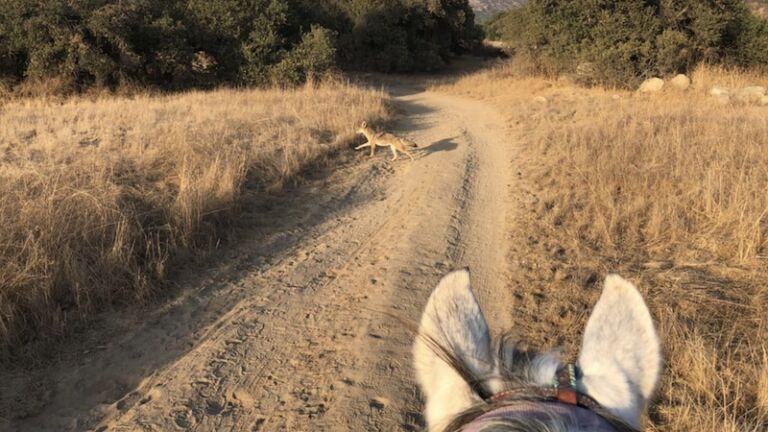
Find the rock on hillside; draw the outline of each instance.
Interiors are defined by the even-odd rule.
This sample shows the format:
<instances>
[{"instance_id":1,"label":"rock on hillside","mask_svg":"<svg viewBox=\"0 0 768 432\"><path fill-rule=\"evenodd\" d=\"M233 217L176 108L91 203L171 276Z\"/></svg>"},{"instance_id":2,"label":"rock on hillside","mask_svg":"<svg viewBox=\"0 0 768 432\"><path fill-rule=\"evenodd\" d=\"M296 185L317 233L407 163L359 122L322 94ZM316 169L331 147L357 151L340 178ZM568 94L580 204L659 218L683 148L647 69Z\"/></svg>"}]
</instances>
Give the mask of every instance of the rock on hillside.
<instances>
[{"instance_id":1,"label":"rock on hillside","mask_svg":"<svg viewBox=\"0 0 768 432\"><path fill-rule=\"evenodd\" d=\"M489 18L495 14L525 4L527 0L469 0L471 6L476 13L479 20L484 20Z\"/></svg>"},{"instance_id":2,"label":"rock on hillside","mask_svg":"<svg viewBox=\"0 0 768 432\"><path fill-rule=\"evenodd\" d=\"M747 1L748 5L755 15L759 16L763 18L768 19L768 1L762 0L758 1L754 0L752 1Z\"/></svg>"},{"instance_id":3,"label":"rock on hillside","mask_svg":"<svg viewBox=\"0 0 768 432\"><path fill-rule=\"evenodd\" d=\"M647 80L642 83L638 89L638 92L643 93L654 93L660 91L664 87L665 83L662 79L654 77Z\"/></svg>"},{"instance_id":4,"label":"rock on hillside","mask_svg":"<svg viewBox=\"0 0 768 432\"><path fill-rule=\"evenodd\" d=\"M687 90L691 86L691 81L689 77L683 74L679 74L669 81L672 87L678 90L683 91Z\"/></svg>"}]
</instances>

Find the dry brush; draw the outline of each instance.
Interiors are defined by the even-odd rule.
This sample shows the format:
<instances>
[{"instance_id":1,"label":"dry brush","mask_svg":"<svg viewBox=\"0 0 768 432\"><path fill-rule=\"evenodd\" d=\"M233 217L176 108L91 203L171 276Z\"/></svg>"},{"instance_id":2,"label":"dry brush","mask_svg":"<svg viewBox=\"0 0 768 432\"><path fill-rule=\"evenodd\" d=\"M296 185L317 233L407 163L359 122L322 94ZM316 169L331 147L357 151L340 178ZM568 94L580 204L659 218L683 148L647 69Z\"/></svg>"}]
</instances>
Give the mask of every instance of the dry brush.
<instances>
[{"instance_id":1,"label":"dry brush","mask_svg":"<svg viewBox=\"0 0 768 432\"><path fill-rule=\"evenodd\" d=\"M354 125L364 119L373 121L385 119L389 113L383 93L337 83L328 83L291 90L223 90L164 96L105 97L58 99L17 99L0 106L0 330L0 347L6 348L66 329L68 323L114 302L142 300L162 281L179 252L206 249L234 219L246 184L273 192L350 143Z\"/></svg>"}]
</instances>

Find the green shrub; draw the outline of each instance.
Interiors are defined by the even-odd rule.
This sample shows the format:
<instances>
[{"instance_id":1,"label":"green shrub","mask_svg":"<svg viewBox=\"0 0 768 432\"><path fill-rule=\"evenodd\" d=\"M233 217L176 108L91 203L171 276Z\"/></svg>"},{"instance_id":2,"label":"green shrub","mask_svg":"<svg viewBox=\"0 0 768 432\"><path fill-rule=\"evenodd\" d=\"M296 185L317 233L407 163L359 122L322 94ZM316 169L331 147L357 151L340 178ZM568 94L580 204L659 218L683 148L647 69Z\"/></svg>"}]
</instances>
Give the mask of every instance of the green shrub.
<instances>
[{"instance_id":1,"label":"green shrub","mask_svg":"<svg viewBox=\"0 0 768 432\"><path fill-rule=\"evenodd\" d=\"M294 85L304 82L309 78L320 75L332 69L335 63L334 33L327 29L315 26L308 32L304 34L300 43L286 55L272 70L272 79L274 83Z\"/></svg>"},{"instance_id":2,"label":"green shrub","mask_svg":"<svg viewBox=\"0 0 768 432\"><path fill-rule=\"evenodd\" d=\"M741 66L755 66L766 62L768 38L765 22L751 15L743 1L729 0L674 0L623 2L603 0L532 0L523 7L500 15L486 23L486 31L492 36L510 41L518 53L530 56L545 70L569 73L588 70L588 74L578 75L585 81L625 87L636 85L639 80L651 76L684 72L700 62L734 64Z\"/></svg>"},{"instance_id":3,"label":"green shrub","mask_svg":"<svg viewBox=\"0 0 768 432\"><path fill-rule=\"evenodd\" d=\"M182 15L183 8L175 1L157 2L142 0L129 2L107 1L75 2L59 0L42 1L20 0L3 0L9 7L0 8L0 50L13 62L2 69L2 74L34 80L59 79L75 90L94 85L112 87L130 81L174 87L181 86L190 79L191 71L190 64L194 53L187 39L188 30Z\"/></svg>"},{"instance_id":4,"label":"green shrub","mask_svg":"<svg viewBox=\"0 0 768 432\"><path fill-rule=\"evenodd\" d=\"M0 77L3 81L36 80L57 80L74 91L94 86L114 88L126 84L148 85L168 89L211 86L219 84L293 84L335 68L393 71L435 70L440 68L455 55L472 49L482 39L482 32L474 23L474 14L465 0L128 0L0 0Z\"/></svg>"},{"instance_id":5,"label":"green shrub","mask_svg":"<svg viewBox=\"0 0 768 432\"><path fill-rule=\"evenodd\" d=\"M755 16L750 16L742 22L742 27L738 39L736 52L734 58L734 62L740 66L745 67L759 67L764 69L768 69L768 21Z\"/></svg>"},{"instance_id":6,"label":"green shrub","mask_svg":"<svg viewBox=\"0 0 768 432\"><path fill-rule=\"evenodd\" d=\"M675 72L683 72L689 69L694 64L695 60L692 55L694 51L691 47L690 37L681 31L669 29L664 29L656 38L655 45L656 47L657 69L662 71Z\"/></svg>"}]
</instances>

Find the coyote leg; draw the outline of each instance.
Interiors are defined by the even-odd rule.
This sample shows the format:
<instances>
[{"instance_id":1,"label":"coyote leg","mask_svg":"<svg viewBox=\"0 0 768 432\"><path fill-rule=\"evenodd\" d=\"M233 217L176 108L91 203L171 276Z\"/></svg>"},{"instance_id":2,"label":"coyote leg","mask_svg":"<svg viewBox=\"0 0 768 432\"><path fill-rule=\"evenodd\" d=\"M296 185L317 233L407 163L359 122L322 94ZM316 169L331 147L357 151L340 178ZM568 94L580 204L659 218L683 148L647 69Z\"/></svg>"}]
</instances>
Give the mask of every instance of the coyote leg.
<instances>
[{"instance_id":1,"label":"coyote leg","mask_svg":"<svg viewBox=\"0 0 768 432\"><path fill-rule=\"evenodd\" d=\"M393 161L397 159L397 157L398 157L396 148L394 146L390 146L391 150L393 154L393 158L391 160Z\"/></svg>"},{"instance_id":2,"label":"coyote leg","mask_svg":"<svg viewBox=\"0 0 768 432\"><path fill-rule=\"evenodd\" d=\"M377 145L377 143L375 142L371 142L370 149L371 147L370 153L370 157L372 157L374 156Z\"/></svg>"},{"instance_id":3,"label":"coyote leg","mask_svg":"<svg viewBox=\"0 0 768 432\"><path fill-rule=\"evenodd\" d=\"M405 154L413 161L415 160L412 155L410 151L406 150L405 149Z\"/></svg>"}]
</instances>

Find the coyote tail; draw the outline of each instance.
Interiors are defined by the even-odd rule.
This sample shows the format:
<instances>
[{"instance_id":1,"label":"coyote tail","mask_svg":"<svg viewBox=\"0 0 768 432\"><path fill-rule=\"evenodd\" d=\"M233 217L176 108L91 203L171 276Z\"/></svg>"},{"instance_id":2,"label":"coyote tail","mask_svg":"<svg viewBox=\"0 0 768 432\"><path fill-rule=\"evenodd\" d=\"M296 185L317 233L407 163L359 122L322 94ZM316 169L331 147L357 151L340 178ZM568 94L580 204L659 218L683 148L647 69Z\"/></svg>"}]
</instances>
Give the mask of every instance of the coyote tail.
<instances>
[{"instance_id":1,"label":"coyote tail","mask_svg":"<svg viewBox=\"0 0 768 432\"><path fill-rule=\"evenodd\" d=\"M418 144L413 141L410 140L405 138L401 138L401 142L405 145L409 147L416 148L418 148Z\"/></svg>"}]
</instances>

